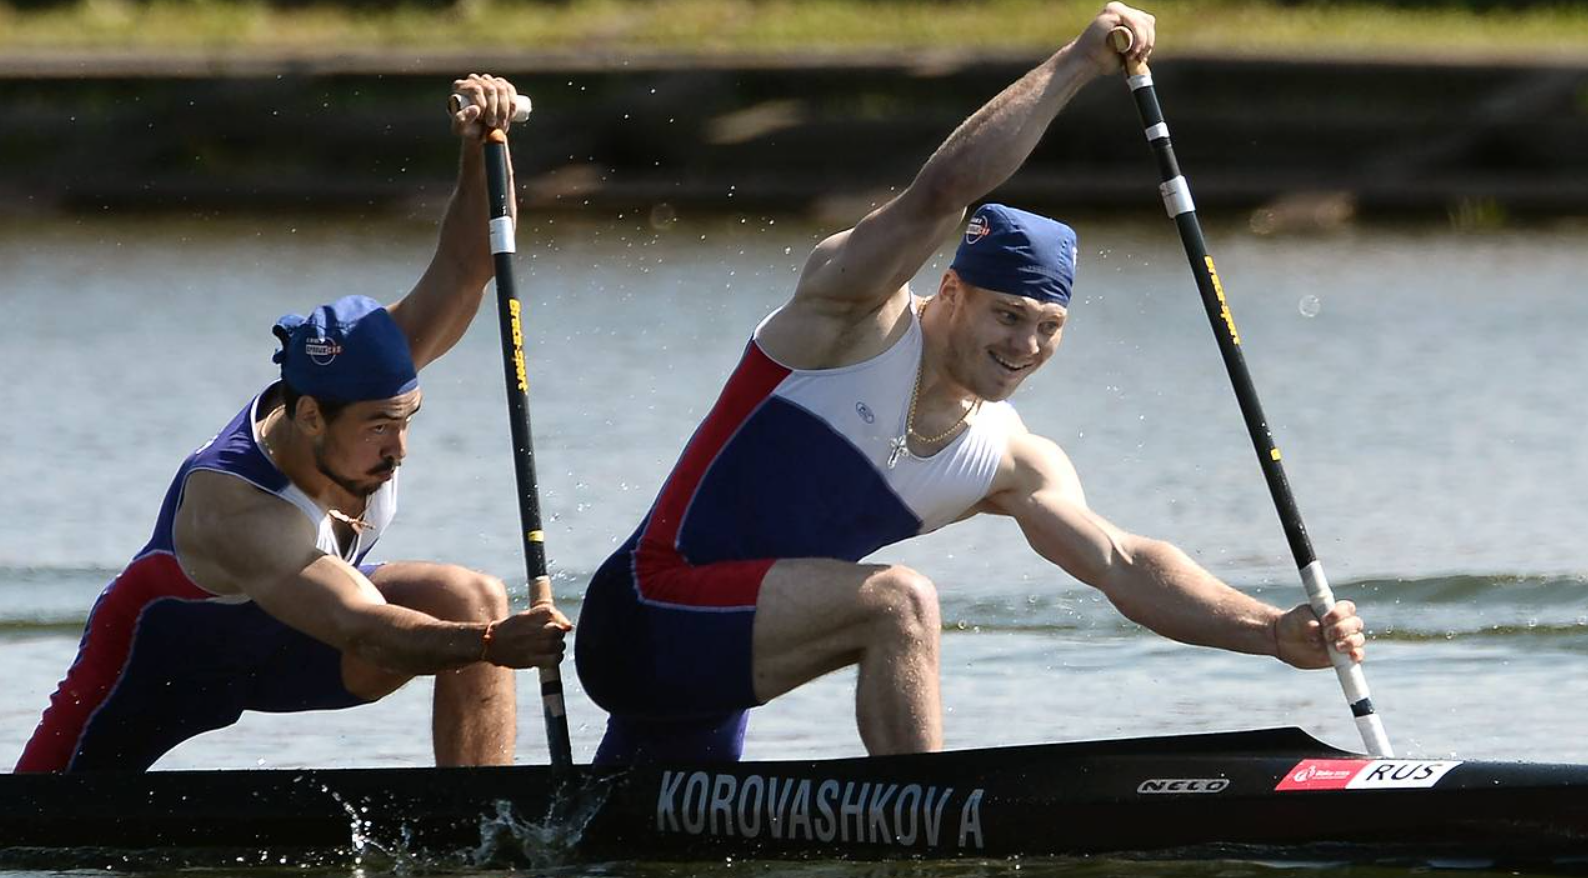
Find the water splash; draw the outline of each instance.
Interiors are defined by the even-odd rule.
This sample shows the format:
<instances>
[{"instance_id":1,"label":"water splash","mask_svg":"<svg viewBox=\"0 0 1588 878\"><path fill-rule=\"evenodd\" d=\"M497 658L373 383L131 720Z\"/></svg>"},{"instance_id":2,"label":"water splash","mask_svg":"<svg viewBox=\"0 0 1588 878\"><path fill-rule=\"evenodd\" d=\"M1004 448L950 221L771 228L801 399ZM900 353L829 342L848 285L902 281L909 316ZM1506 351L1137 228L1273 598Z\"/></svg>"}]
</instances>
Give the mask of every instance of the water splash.
<instances>
[{"instance_id":1,"label":"water splash","mask_svg":"<svg viewBox=\"0 0 1588 878\"><path fill-rule=\"evenodd\" d=\"M372 825L363 812L326 785L322 784L319 791L326 794L342 809L349 819L350 849L355 867L361 867L367 854L371 848L380 849L370 836Z\"/></svg>"},{"instance_id":2,"label":"water splash","mask_svg":"<svg viewBox=\"0 0 1588 878\"><path fill-rule=\"evenodd\" d=\"M587 827L606 802L617 776L585 778L577 787L564 783L552 798L542 819L536 822L521 818L509 801L499 800L495 803L496 814L480 818L480 844L467 858L471 866L480 867L510 864L524 864L541 869L566 864L572 859Z\"/></svg>"}]
</instances>

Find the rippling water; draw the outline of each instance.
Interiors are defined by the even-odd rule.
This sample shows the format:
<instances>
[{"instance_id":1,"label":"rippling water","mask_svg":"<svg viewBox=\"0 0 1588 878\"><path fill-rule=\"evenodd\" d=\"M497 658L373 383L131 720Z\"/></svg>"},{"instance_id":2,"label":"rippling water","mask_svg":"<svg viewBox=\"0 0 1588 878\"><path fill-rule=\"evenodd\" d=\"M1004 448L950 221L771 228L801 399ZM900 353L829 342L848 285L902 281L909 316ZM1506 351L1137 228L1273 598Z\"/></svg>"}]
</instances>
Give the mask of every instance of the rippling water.
<instances>
[{"instance_id":1,"label":"rippling water","mask_svg":"<svg viewBox=\"0 0 1588 878\"><path fill-rule=\"evenodd\" d=\"M1441 228L1365 227L1314 237L1265 237L1217 225L1208 231L1253 370L1309 529L1341 596L1358 600L1373 632L1368 673L1392 738L1403 755L1588 761L1588 552L1588 444L1584 444L1588 231L1564 227L1465 235ZM171 472L271 377L272 320L351 291L396 299L423 268L434 232L425 222L360 224L273 218L257 221L62 221L0 227L5 320L0 322L0 486L0 764L19 752L73 650L91 598L145 540ZM819 230L785 220L738 216L677 222L529 220L519 238L537 448L559 601L575 616L585 577L634 526L759 318L783 299ZM1293 569L1171 225L1083 221L1080 285L1060 354L1014 398L1030 427L1061 442L1076 462L1093 507L1128 529L1172 540L1226 580L1279 604L1299 600ZM1340 747L1358 744L1332 675L1166 642L1124 621L1097 595L1034 557L1007 521L972 521L880 554L931 575L943 595L946 740L957 747L1297 724ZM376 556L452 560L522 580L495 329L488 317L424 376L427 403L413 430L401 515ZM314 717L257 715L175 749L159 767L426 765L428 758L428 685L418 681L380 705ZM851 675L838 674L754 713L746 754L757 759L862 753L851 719ZM1007 865L805 865L789 874L958 876L1008 871ZM575 759L592 755L604 719L570 680ZM520 761L544 761L544 737L525 681ZM1271 871L1258 863L1162 868L1177 875L1250 875ZM665 866L566 866L571 874L678 873ZM1104 864L1029 864L1027 871L1111 875ZM942 257L918 279L930 289L944 263Z\"/></svg>"}]
</instances>

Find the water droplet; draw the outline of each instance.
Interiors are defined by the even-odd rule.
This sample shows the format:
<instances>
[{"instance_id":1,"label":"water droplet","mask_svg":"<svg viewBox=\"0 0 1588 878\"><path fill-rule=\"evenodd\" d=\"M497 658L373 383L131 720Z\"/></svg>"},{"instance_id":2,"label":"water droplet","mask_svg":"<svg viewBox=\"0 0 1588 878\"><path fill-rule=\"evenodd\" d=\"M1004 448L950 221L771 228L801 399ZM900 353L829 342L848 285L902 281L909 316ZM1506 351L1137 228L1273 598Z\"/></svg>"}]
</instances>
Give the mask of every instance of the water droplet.
<instances>
[{"instance_id":1,"label":"water droplet","mask_svg":"<svg viewBox=\"0 0 1588 878\"><path fill-rule=\"evenodd\" d=\"M1310 318L1316 317L1321 311L1321 300L1316 295L1306 295L1301 298L1298 304L1298 310L1302 316Z\"/></svg>"}]
</instances>

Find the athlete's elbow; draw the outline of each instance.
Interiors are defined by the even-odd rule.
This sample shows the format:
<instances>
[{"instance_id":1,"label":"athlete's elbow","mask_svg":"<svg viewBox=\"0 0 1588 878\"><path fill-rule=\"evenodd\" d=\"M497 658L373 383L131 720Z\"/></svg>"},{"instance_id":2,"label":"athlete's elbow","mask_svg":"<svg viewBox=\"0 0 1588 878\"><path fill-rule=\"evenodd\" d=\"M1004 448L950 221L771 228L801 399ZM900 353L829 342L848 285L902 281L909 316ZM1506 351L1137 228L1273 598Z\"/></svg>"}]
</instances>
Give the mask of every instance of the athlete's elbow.
<instances>
[{"instance_id":1,"label":"athlete's elbow","mask_svg":"<svg viewBox=\"0 0 1588 878\"><path fill-rule=\"evenodd\" d=\"M345 655L389 671L414 673L411 658L396 648L390 625L379 619L363 613L338 614L333 621L333 626L329 636L322 639Z\"/></svg>"},{"instance_id":2,"label":"athlete's elbow","mask_svg":"<svg viewBox=\"0 0 1588 878\"><path fill-rule=\"evenodd\" d=\"M1123 611L1138 595L1151 590L1141 587L1152 580L1166 550L1172 551L1173 547L1161 541L1127 534L1120 539L1110 539L1109 550L1101 561L1094 580L1087 582L1102 592Z\"/></svg>"},{"instance_id":3,"label":"athlete's elbow","mask_svg":"<svg viewBox=\"0 0 1588 878\"><path fill-rule=\"evenodd\" d=\"M375 627L367 620L351 617L333 619L333 627L328 636L322 639L345 655L367 660L378 648L379 639L376 634Z\"/></svg>"},{"instance_id":4,"label":"athlete's elbow","mask_svg":"<svg viewBox=\"0 0 1588 878\"><path fill-rule=\"evenodd\" d=\"M433 674L448 667L412 650L395 645L389 639L366 636L352 640L342 651L343 657L350 657L386 672L407 676L415 676Z\"/></svg>"},{"instance_id":5,"label":"athlete's elbow","mask_svg":"<svg viewBox=\"0 0 1588 878\"><path fill-rule=\"evenodd\" d=\"M931 163L924 168L909 188L907 195L911 205L922 218L936 218L962 211L976 196L971 193L970 182L966 174L955 163Z\"/></svg>"}]
</instances>

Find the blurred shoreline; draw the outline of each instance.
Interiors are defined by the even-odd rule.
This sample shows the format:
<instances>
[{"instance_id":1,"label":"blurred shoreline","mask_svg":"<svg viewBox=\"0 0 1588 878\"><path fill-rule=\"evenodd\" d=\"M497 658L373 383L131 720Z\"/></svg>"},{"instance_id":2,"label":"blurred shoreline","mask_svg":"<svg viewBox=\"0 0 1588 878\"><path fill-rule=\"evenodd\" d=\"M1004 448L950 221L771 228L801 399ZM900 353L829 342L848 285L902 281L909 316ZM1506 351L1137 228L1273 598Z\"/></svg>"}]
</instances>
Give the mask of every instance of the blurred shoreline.
<instances>
[{"instance_id":1,"label":"blurred shoreline","mask_svg":"<svg viewBox=\"0 0 1588 878\"><path fill-rule=\"evenodd\" d=\"M1041 59L1030 53L918 51L731 54L471 53L390 50L346 52L155 52L7 53L0 63L0 215L298 210L399 215L433 210L449 193L457 156L441 107L453 76L482 69L510 77L536 100L537 114L515 138L521 198L536 209L797 213L815 218L852 217L907 184L922 160L969 112ZM1359 216L1435 215L1466 225L1502 224L1519 216L1588 216L1588 59L1482 60L1173 56L1153 67L1182 165L1202 207L1252 211L1255 225L1308 228L1348 223ZM1041 208L1158 211L1157 174L1123 83L1100 79L1074 99L1022 171L994 196Z\"/></svg>"}]
</instances>

